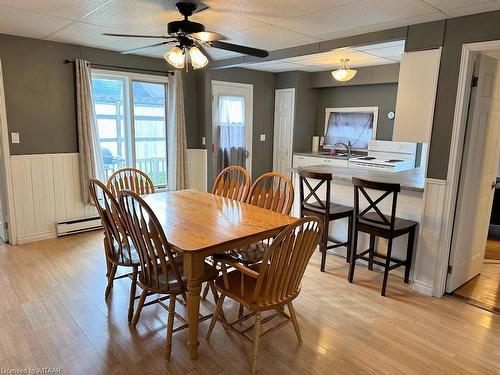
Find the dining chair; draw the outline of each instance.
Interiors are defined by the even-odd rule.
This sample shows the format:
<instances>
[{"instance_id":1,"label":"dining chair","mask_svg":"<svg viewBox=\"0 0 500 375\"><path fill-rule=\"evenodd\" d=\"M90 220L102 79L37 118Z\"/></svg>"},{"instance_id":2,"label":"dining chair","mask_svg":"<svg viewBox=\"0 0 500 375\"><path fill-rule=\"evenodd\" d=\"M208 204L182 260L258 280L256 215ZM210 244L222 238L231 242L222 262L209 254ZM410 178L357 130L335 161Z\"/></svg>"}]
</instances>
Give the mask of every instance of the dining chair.
<instances>
[{"instance_id":1,"label":"dining chair","mask_svg":"<svg viewBox=\"0 0 500 375\"><path fill-rule=\"evenodd\" d=\"M385 296L389 271L402 266L405 266L404 282L408 284L417 222L396 217L397 204L397 196L400 191L400 184L369 181L352 177L354 188L354 233L348 281L352 284L357 259L368 261L368 269L372 270L374 264L384 267L384 272L381 295ZM401 260L392 257L393 239L408 233L408 240L405 259ZM367 250L357 253L358 232L363 232L370 235L370 245ZM387 251L385 255L378 253L375 247L375 237L381 237L387 239ZM383 214L380 207L381 203L392 195L391 214L387 215ZM368 203L366 208L360 210L360 191ZM379 193L378 198L373 198L374 193ZM374 258L383 259L380 261Z\"/></svg>"},{"instance_id":2,"label":"dining chair","mask_svg":"<svg viewBox=\"0 0 500 375\"><path fill-rule=\"evenodd\" d=\"M215 286L220 296L205 339L209 340L217 320L227 329L254 343L251 365L252 374L255 373L259 341L261 337L288 322L292 322L298 341L302 342L299 326L292 302L299 295L301 288L301 281L307 265L321 238L322 222L316 217L301 218L283 230L273 241L258 267L248 267L239 262L226 259L222 264L222 275L216 279ZM222 314L223 300L227 297L245 306L249 313L230 324ZM285 320L266 331L261 333L261 325L272 320L277 317L281 317ZM240 331L236 326L255 315L255 324ZM276 310L273 314L262 319L262 311ZM253 339L246 334L252 330L255 332ZM288 308L289 314L285 314L284 305ZM233 271L227 272L227 266L232 267Z\"/></svg>"},{"instance_id":3,"label":"dining chair","mask_svg":"<svg viewBox=\"0 0 500 375\"><path fill-rule=\"evenodd\" d=\"M107 187L112 193L116 197L121 190L128 189L133 191L140 195L149 194L154 193L155 189L154 184L150 177L144 172L136 168L126 167L128 168L123 168L116 171L110 176L107 182Z\"/></svg>"},{"instance_id":4,"label":"dining chair","mask_svg":"<svg viewBox=\"0 0 500 375\"><path fill-rule=\"evenodd\" d=\"M89 186L90 194L100 217L104 230L104 245L106 258L107 272L107 286L105 292L105 298L107 298L113 286L114 280L130 276L131 280L128 314L128 321L131 322L133 315L139 263L139 258L133 244L131 243L124 218L120 207L116 199L113 195L102 182L96 179L90 179ZM118 267L123 267L132 268L132 273L122 275L117 277L116 274Z\"/></svg>"},{"instance_id":5,"label":"dining chair","mask_svg":"<svg viewBox=\"0 0 500 375\"><path fill-rule=\"evenodd\" d=\"M347 249L346 262L349 262L350 258L352 243L353 207L343 205L331 202L331 187L332 175L328 173L313 172L299 169L300 216L314 216L319 218L323 221L324 227L323 236L320 249L322 253L320 267L320 271L324 273L326 260L327 250L345 246ZM343 242L329 237L329 227L331 221L335 221L340 219L347 219L347 240ZM325 199L323 200L318 191L324 186L325 192Z\"/></svg>"},{"instance_id":6,"label":"dining chair","mask_svg":"<svg viewBox=\"0 0 500 375\"><path fill-rule=\"evenodd\" d=\"M276 172L269 172L260 176L252 185L248 193L247 203L279 213L288 215L291 209L294 197L294 190L291 181L285 176ZM224 257L229 257L248 266L260 262L272 239L267 239L241 248L230 250L223 254L215 255L215 263L219 262L219 258ZM208 284L203 291L203 299L208 293ZM240 305L239 314L240 318L243 314L243 305Z\"/></svg>"},{"instance_id":7,"label":"dining chair","mask_svg":"<svg viewBox=\"0 0 500 375\"><path fill-rule=\"evenodd\" d=\"M246 202L252 205L270 210L271 211L287 215L289 214L293 203L294 195L294 190L291 181L285 176L276 172L270 172L262 175L253 183L249 191L248 197ZM232 257L236 261L238 261L247 265L253 264L261 261L263 254L269 246L269 240L264 241L241 248L228 251L225 255Z\"/></svg>"},{"instance_id":8,"label":"dining chair","mask_svg":"<svg viewBox=\"0 0 500 375\"><path fill-rule=\"evenodd\" d=\"M238 166L229 166L221 171L218 176L217 176L213 186L212 193L216 195L240 201L244 202L247 198L251 182L250 176L248 172L245 168Z\"/></svg>"},{"instance_id":9,"label":"dining chair","mask_svg":"<svg viewBox=\"0 0 500 375\"><path fill-rule=\"evenodd\" d=\"M138 277L138 284L143 290L132 322L133 326L137 325L143 307L154 303L158 303L168 310L166 348L166 359L170 361L172 337L173 333L189 327L187 320L175 312L177 296L181 295L185 299L187 288L187 282L183 272L183 256L175 253L170 245L156 216L149 205L137 194L130 190L123 190L118 193L118 200L124 214L128 229L138 253L141 268ZM202 282L212 282L218 275L217 269L206 262ZM146 297L155 294L166 295L145 304ZM185 324L173 329L174 316ZM200 316L200 321L209 319L212 315ZM162 301L169 298L168 308ZM186 307L182 300L178 301Z\"/></svg>"}]
</instances>

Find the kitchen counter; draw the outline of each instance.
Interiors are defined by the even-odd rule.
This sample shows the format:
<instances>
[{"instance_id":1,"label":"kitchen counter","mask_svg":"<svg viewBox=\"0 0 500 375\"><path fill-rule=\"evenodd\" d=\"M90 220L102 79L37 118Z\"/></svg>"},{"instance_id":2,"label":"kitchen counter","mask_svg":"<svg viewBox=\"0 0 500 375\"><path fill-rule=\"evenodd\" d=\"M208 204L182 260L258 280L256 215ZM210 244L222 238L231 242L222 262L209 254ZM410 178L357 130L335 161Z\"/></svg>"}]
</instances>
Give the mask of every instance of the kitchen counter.
<instances>
[{"instance_id":1,"label":"kitchen counter","mask_svg":"<svg viewBox=\"0 0 500 375\"><path fill-rule=\"evenodd\" d=\"M326 165L314 165L306 167L292 168L289 170L295 174L300 168L308 171L324 173L331 173L334 180L351 181L352 177L375 181L390 183L398 183L401 185L401 189L410 191L423 192L424 190L425 177L423 168L416 168L395 172L385 172L377 170L373 170L368 168L344 167L341 167ZM311 153L303 155L312 156Z\"/></svg>"}]
</instances>

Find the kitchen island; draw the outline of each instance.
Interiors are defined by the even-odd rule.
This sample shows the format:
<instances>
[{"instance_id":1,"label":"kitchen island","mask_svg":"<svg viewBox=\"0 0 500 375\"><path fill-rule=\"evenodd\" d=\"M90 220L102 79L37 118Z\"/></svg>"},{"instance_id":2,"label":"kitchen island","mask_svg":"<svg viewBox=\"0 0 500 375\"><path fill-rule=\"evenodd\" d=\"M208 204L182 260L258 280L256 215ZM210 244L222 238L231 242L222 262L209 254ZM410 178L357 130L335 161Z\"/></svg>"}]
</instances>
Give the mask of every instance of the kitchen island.
<instances>
[{"instance_id":1,"label":"kitchen island","mask_svg":"<svg viewBox=\"0 0 500 375\"><path fill-rule=\"evenodd\" d=\"M299 169L315 172L331 174L333 178L330 195L332 202L350 206L354 206L354 189L352 183L352 177L381 182L396 183L401 184L401 191L398 195L397 213L398 217L415 221L420 223L421 219L422 202L425 178L423 168L415 168L397 172L386 172L370 168L345 167L320 164L301 167L294 167L290 169L296 194L292 211L295 217L300 215L299 179L297 173ZM347 219L334 221L330 223L330 237L340 242L347 241ZM393 244L393 257L404 259L407 240L406 235L396 239ZM368 235L360 234L358 242L358 253L368 248ZM390 214L392 201L392 196L383 201L379 206L384 214ZM377 238L377 247L379 252L384 253L386 248L386 240ZM346 257L346 249L342 247L328 251ZM366 201L360 195L360 209L367 206ZM326 197L324 187L317 193L321 197ZM402 273L402 268L394 271L397 275ZM414 249L417 249L418 234L416 240ZM375 198L381 194L373 191ZM328 272L328 258L326 268ZM308 193L306 188L305 195Z\"/></svg>"}]
</instances>

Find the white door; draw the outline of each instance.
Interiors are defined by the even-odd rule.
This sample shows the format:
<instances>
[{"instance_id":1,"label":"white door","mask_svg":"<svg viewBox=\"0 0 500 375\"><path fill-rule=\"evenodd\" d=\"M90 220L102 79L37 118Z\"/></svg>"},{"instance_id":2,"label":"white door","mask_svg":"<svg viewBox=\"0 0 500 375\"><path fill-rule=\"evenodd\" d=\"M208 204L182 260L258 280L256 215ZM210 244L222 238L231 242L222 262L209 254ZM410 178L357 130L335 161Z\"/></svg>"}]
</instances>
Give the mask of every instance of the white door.
<instances>
[{"instance_id":1,"label":"white door","mask_svg":"<svg viewBox=\"0 0 500 375\"><path fill-rule=\"evenodd\" d=\"M10 161L8 157L9 153L10 153L8 139L9 136L7 128L7 122L5 103L5 99L3 85L3 79L1 63L0 64L0 241L8 242L7 219L7 173L6 169L7 165Z\"/></svg>"},{"instance_id":2,"label":"white door","mask_svg":"<svg viewBox=\"0 0 500 375\"><path fill-rule=\"evenodd\" d=\"M292 148L293 138L294 116L294 109L295 91L294 87L289 89L281 89L275 90L275 102L274 125L273 165L273 171L286 175L291 174L287 169L291 167L292 163Z\"/></svg>"},{"instance_id":3,"label":"white door","mask_svg":"<svg viewBox=\"0 0 500 375\"><path fill-rule=\"evenodd\" d=\"M450 259L451 272L448 276L446 288L446 292L451 292L481 272L483 263L494 190L493 182L496 178L498 161L500 152L500 90L499 63L493 58L481 55L477 66L476 73L479 78L477 87L472 89L468 122L462 164Z\"/></svg>"},{"instance_id":4,"label":"white door","mask_svg":"<svg viewBox=\"0 0 500 375\"><path fill-rule=\"evenodd\" d=\"M212 81L212 112L213 166L216 175L220 168L219 159L222 147L225 151L232 147L236 154L243 148L244 159L241 163L241 155L230 158L227 165L240 165L246 168L251 175L252 162L253 118L253 85L238 83L218 81Z\"/></svg>"}]
</instances>

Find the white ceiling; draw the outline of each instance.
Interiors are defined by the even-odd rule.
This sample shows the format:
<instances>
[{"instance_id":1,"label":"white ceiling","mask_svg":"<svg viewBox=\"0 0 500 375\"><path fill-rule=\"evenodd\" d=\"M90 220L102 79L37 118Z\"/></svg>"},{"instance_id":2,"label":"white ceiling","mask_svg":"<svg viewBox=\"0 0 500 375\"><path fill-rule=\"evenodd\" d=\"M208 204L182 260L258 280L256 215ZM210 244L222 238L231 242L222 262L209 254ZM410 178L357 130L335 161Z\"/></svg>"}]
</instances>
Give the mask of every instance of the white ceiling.
<instances>
[{"instance_id":1,"label":"white ceiling","mask_svg":"<svg viewBox=\"0 0 500 375\"><path fill-rule=\"evenodd\" d=\"M273 50L416 23L500 9L500 0L324 0L203 0L210 8L193 16L192 20L204 23L207 29L224 34L228 41ZM115 50L123 50L151 44L156 40L122 39L100 35L105 32L124 33L141 33L157 35L165 34L167 23L181 17L174 8L175 0L0 0L0 33L12 34ZM239 55L231 52L209 49L213 59L223 59ZM165 51L165 46L160 48L145 50L143 54L160 57Z\"/></svg>"},{"instance_id":2,"label":"white ceiling","mask_svg":"<svg viewBox=\"0 0 500 375\"><path fill-rule=\"evenodd\" d=\"M312 72L330 70L338 68L340 64L340 59L346 58L350 59L349 64L350 68L390 64L398 63L404 50L405 40L383 43L365 46L335 49L328 52L314 54L259 63L241 65L241 66L257 70L273 72L279 72L297 70Z\"/></svg>"}]
</instances>

